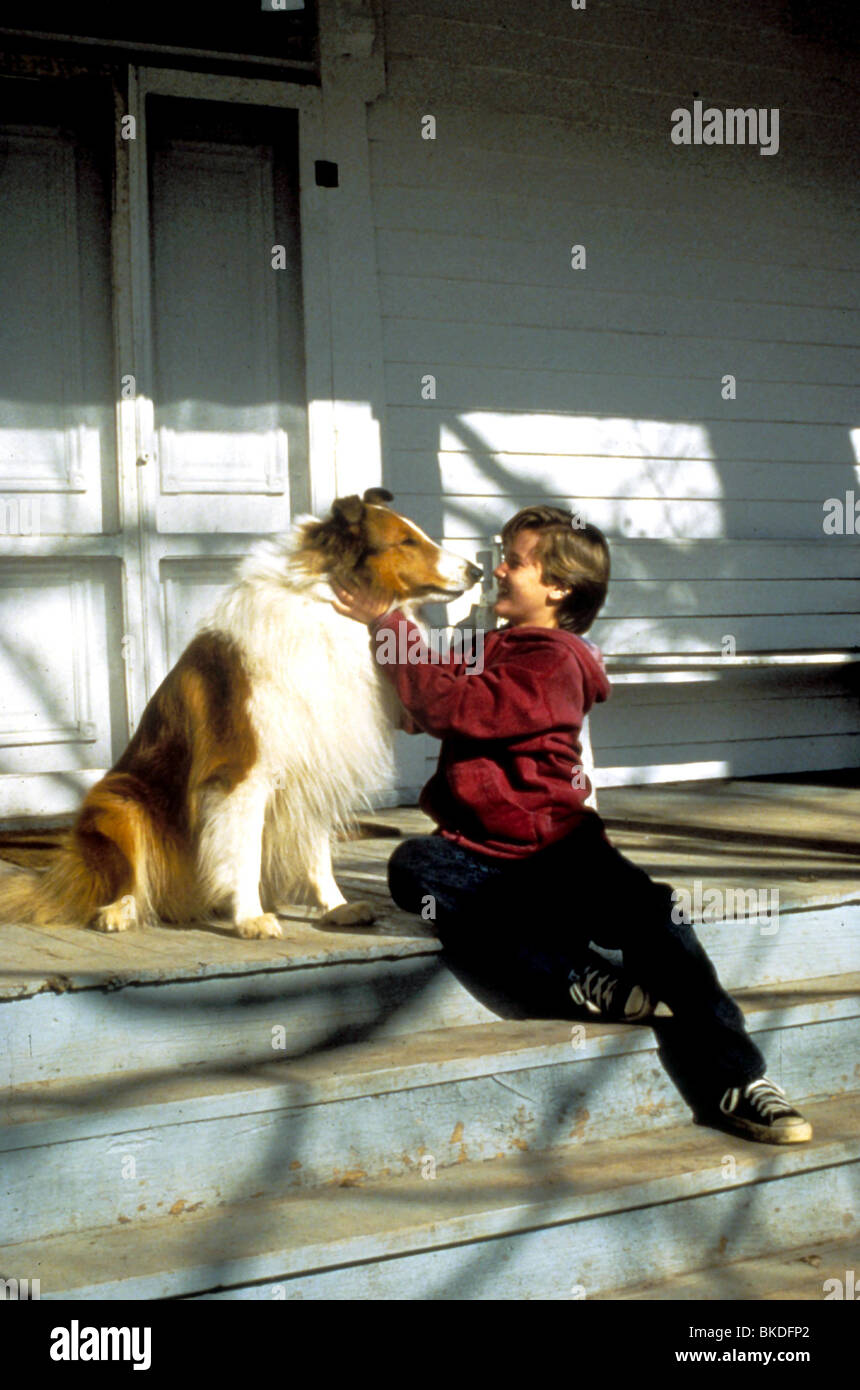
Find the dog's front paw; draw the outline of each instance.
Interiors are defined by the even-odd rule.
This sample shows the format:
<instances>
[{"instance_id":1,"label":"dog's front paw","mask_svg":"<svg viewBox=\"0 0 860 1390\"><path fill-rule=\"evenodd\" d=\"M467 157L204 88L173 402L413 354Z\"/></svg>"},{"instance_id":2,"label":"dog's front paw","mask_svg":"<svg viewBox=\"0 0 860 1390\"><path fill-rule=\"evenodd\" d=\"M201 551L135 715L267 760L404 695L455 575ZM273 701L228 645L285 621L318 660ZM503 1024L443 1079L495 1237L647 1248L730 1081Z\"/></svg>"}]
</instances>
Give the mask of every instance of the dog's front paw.
<instances>
[{"instance_id":1,"label":"dog's front paw","mask_svg":"<svg viewBox=\"0 0 860 1390\"><path fill-rule=\"evenodd\" d=\"M376 919L377 911L372 904L366 901L348 902L327 911L319 920L319 925L349 926L373 923Z\"/></svg>"},{"instance_id":2,"label":"dog's front paw","mask_svg":"<svg viewBox=\"0 0 860 1390\"><path fill-rule=\"evenodd\" d=\"M283 930L276 916L272 913L265 913L259 916L242 920L235 925L235 933L240 937L245 939L266 938L283 938Z\"/></svg>"},{"instance_id":3,"label":"dog's front paw","mask_svg":"<svg viewBox=\"0 0 860 1390\"><path fill-rule=\"evenodd\" d=\"M90 928L104 932L120 932L135 928L139 924L135 899L130 895L126 895L121 899L100 909L90 924Z\"/></svg>"}]
</instances>

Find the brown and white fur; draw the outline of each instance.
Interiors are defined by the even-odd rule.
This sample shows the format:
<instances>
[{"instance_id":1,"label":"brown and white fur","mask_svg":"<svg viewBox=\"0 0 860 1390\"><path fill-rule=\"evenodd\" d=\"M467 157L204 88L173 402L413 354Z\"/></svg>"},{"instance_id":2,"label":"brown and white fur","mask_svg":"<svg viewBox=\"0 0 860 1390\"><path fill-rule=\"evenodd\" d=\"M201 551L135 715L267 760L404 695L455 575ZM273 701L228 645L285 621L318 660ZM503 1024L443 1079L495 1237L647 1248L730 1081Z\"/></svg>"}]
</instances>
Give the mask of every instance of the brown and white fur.
<instances>
[{"instance_id":1,"label":"brown and white fur","mask_svg":"<svg viewBox=\"0 0 860 1390\"><path fill-rule=\"evenodd\" d=\"M113 932L152 922L225 921L241 937L280 937L283 932L276 914L286 903L309 899L337 924L373 920L368 904L346 904L332 873L330 840L374 789L392 778L392 733L402 713L396 695L375 661L367 628L335 611L330 580L368 585L390 604L412 610L421 603L455 597L478 581L480 570L437 546L413 523L386 506L392 494L373 488L364 495L337 499L326 521L301 517L284 537L258 545L240 567L237 580L148 703L136 734L117 764L90 790L56 862L42 874L20 872L2 880L0 921L87 926Z\"/></svg>"}]
</instances>

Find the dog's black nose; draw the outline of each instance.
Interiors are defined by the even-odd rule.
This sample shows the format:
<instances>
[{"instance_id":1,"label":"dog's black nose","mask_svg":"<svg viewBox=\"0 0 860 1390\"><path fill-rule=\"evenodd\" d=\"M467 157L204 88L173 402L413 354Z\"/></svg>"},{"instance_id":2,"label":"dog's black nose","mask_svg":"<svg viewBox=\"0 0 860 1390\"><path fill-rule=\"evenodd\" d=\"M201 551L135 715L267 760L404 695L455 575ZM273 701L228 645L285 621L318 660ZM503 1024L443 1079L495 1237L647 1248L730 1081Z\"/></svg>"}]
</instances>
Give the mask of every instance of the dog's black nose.
<instances>
[{"instance_id":1,"label":"dog's black nose","mask_svg":"<svg viewBox=\"0 0 860 1390\"><path fill-rule=\"evenodd\" d=\"M476 583L483 578L483 571L481 568L469 563L468 566L468 572L471 585Z\"/></svg>"}]
</instances>

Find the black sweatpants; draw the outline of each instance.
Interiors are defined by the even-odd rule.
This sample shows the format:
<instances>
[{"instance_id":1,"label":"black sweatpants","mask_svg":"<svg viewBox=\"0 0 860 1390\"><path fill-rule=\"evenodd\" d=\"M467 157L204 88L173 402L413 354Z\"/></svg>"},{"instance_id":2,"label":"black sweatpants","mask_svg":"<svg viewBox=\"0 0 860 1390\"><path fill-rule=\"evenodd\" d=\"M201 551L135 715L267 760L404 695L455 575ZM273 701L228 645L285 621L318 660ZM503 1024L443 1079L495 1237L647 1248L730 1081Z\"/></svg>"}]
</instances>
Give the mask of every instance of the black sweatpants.
<instances>
[{"instance_id":1,"label":"black sweatpants","mask_svg":"<svg viewBox=\"0 0 860 1390\"><path fill-rule=\"evenodd\" d=\"M600 962L588 943L622 952L624 973L672 1010L672 1018L651 1018L664 1065L695 1113L713 1111L728 1086L741 1086L765 1074L765 1059L746 1031L742 1011L721 986L714 968L690 924L672 921L672 888L653 880L608 843L600 817L591 811L581 825L562 841L520 860L501 860L467 850L436 834L402 841L389 860L388 879L393 900L405 911L424 914L442 941L448 963L470 988L500 1012L511 1012L495 1004L499 997L527 1017L584 1018L569 994L569 973Z\"/></svg>"}]
</instances>

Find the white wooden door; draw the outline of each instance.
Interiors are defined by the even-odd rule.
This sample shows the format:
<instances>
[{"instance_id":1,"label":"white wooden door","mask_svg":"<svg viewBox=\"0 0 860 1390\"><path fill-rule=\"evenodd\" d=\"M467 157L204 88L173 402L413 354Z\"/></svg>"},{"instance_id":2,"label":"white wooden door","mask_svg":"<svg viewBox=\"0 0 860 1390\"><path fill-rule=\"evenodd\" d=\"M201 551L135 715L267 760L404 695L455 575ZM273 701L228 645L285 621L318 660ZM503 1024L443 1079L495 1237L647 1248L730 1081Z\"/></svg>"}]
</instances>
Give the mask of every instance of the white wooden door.
<instances>
[{"instance_id":1,"label":"white wooden door","mask_svg":"<svg viewBox=\"0 0 860 1390\"><path fill-rule=\"evenodd\" d=\"M82 791L119 756L149 697L255 537L284 528L294 511L309 509L308 424L299 193L299 130L296 110L254 103L246 83L237 101L207 100L205 79L170 73L147 85L132 68L127 91L106 81L0 81L0 818L9 825L36 815L50 819L74 809Z\"/></svg>"},{"instance_id":2,"label":"white wooden door","mask_svg":"<svg viewBox=\"0 0 860 1390\"><path fill-rule=\"evenodd\" d=\"M0 85L0 655L0 817L59 810L87 783L87 771L110 764L112 750L126 723L125 669L122 659L124 567L129 536L119 499L112 322L110 216L114 102L109 84L94 82L38 83L5 78Z\"/></svg>"},{"instance_id":3,"label":"white wooden door","mask_svg":"<svg viewBox=\"0 0 860 1390\"><path fill-rule=\"evenodd\" d=\"M137 364L138 438L145 596L150 619L146 625L148 686L161 677L176 659L255 536L285 529L293 513L309 508L307 401L305 380L298 180L298 120L294 111L152 94L141 105L144 134L136 149L146 157L146 177L132 182L142 204L134 209L140 240Z\"/></svg>"}]
</instances>

